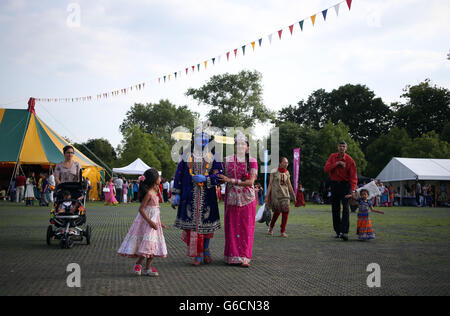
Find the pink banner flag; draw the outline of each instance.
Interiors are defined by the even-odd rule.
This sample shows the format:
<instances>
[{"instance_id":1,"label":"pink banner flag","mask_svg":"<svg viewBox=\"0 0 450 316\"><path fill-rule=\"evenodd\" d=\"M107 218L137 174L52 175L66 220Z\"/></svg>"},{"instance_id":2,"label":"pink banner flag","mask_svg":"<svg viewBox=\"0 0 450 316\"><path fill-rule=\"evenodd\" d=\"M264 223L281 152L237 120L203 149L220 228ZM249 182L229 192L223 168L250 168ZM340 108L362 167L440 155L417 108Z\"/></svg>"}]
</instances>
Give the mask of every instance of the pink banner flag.
<instances>
[{"instance_id":1,"label":"pink banner flag","mask_svg":"<svg viewBox=\"0 0 450 316\"><path fill-rule=\"evenodd\" d=\"M294 188L294 192L297 193L298 185L299 174L300 160L300 153L301 149L299 148L295 148L293 152L293 174Z\"/></svg>"}]
</instances>

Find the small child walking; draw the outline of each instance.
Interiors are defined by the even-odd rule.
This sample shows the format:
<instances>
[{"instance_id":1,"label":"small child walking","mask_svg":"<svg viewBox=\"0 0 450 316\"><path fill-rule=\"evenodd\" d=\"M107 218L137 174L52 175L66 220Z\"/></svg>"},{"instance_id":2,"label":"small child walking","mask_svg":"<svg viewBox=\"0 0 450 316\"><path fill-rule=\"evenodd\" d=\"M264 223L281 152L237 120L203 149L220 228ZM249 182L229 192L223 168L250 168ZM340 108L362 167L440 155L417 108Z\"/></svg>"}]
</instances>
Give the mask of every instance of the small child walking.
<instances>
[{"instance_id":1,"label":"small child walking","mask_svg":"<svg viewBox=\"0 0 450 316\"><path fill-rule=\"evenodd\" d=\"M158 192L160 181L158 170L152 168L145 171L144 175L145 179L140 184L139 189L140 203L139 212L134 221L130 229L118 251L119 255L138 259L134 267L134 271L137 275L158 276L159 274L156 268L152 268L151 264L154 257L167 257L167 251L162 228L168 228L160 221L160 214ZM142 273L142 262L147 259L145 270Z\"/></svg>"},{"instance_id":2,"label":"small child walking","mask_svg":"<svg viewBox=\"0 0 450 316\"><path fill-rule=\"evenodd\" d=\"M379 211L374 210L372 202L368 199L369 193L367 189L362 189L359 193L360 197L358 200L359 208L357 216L358 216L357 229L358 239L362 241L370 240L375 239L375 234L373 230L372 223L369 217L369 210L373 212L384 213ZM345 196L348 198L352 197L351 193L350 195Z\"/></svg>"}]
</instances>

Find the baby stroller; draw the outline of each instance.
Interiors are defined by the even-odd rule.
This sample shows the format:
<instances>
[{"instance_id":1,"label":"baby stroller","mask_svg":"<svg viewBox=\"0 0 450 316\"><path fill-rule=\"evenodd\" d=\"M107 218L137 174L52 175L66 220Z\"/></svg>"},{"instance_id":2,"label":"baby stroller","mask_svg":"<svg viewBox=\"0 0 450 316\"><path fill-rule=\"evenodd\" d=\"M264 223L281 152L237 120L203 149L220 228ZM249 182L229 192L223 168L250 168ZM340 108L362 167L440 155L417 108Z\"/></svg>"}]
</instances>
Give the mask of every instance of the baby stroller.
<instances>
[{"instance_id":1,"label":"baby stroller","mask_svg":"<svg viewBox=\"0 0 450 316\"><path fill-rule=\"evenodd\" d=\"M55 199L54 208L50 212L50 224L47 230L47 244L51 245L52 240L59 240L61 248L65 248L69 249L73 247L74 241L83 241L84 237L88 246L90 244L91 234L91 227L86 225L85 229L79 228L86 223L85 199L86 193L81 182L66 182L58 185L55 190ZM65 197L65 193L70 195L70 198ZM59 210L63 210L63 212L59 212Z\"/></svg>"}]
</instances>

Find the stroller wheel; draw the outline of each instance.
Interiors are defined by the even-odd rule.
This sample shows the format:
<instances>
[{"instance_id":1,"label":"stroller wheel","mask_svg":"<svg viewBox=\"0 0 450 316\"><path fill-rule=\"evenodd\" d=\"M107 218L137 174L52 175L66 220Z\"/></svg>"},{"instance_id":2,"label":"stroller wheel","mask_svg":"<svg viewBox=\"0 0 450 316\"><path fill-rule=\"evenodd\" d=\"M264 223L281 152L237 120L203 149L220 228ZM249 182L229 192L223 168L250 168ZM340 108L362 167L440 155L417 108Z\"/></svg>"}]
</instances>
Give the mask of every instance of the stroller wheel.
<instances>
[{"instance_id":1,"label":"stroller wheel","mask_svg":"<svg viewBox=\"0 0 450 316\"><path fill-rule=\"evenodd\" d=\"M85 233L86 241L87 245L90 245L91 233L91 227L88 225L87 225Z\"/></svg>"},{"instance_id":2,"label":"stroller wheel","mask_svg":"<svg viewBox=\"0 0 450 316\"><path fill-rule=\"evenodd\" d=\"M54 232L53 234L53 227L50 225L49 224L47 231L46 239L47 245L51 245L51 240L53 236Z\"/></svg>"}]
</instances>

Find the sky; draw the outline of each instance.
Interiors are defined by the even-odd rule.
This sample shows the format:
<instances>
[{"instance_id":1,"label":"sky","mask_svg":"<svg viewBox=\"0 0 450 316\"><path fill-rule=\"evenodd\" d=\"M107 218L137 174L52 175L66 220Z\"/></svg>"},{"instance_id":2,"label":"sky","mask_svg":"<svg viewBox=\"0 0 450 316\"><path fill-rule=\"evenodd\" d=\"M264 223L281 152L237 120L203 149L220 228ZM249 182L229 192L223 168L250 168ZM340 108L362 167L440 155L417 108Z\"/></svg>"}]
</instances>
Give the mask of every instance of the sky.
<instances>
[{"instance_id":1,"label":"sky","mask_svg":"<svg viewBox=\"0 0 450 316\"><path fill-rule=\"evenodd\" d=\"M65 98L93 96L93 100L84 102L36 102L36 114L59 134L79 143L92 138L105 138L115 147L121 143L122 136L118 128L134 103L157 103L162 99L167 99L178 106L186 105L204 118L208 110L208 105L201 105L185 94L188 88L199 88L215 75L227 73L237 73L243 70L257 70L262 74L263 102L270 110L277 111L289 105L295 105L319 88L330 91L348 83L365 85L387 104L405 101L401 97L406 86L417 84L428 78L437 86L450 88L450 61L446 58L450 51L450 0L353 0L349 11L345 1L340 4L338 16L334 7L340 0L146 0L52 1L0 0L0 108L26 108L29 97L42 98ZM145 88L122 95L97 100L96 95L145 83ZM329 8L325 21L320 12ZM265 133L266 129L258 126L257 133ZM314 27L310 16L317 13ZM183 73L174 80L174 71ZM241 54L243 45L247 45L245 55ZM298 24L304 19L303 32ZM283 30L281 41L278 36L279 29ZM256 40L255 50L249 44ZM162 80L171 73L171 80ZM226 59L226 52L230 52L230 60ZM288 27L293 24L292 36ZM238 53L236 58L233 52L237 47ZM213 66L211 58L217 58ZM187 77L184 70L190 68ZM257 44L262 37L262 46ZM199 73L196 64L201 64Z\"/></svg>"}]
</instances>

